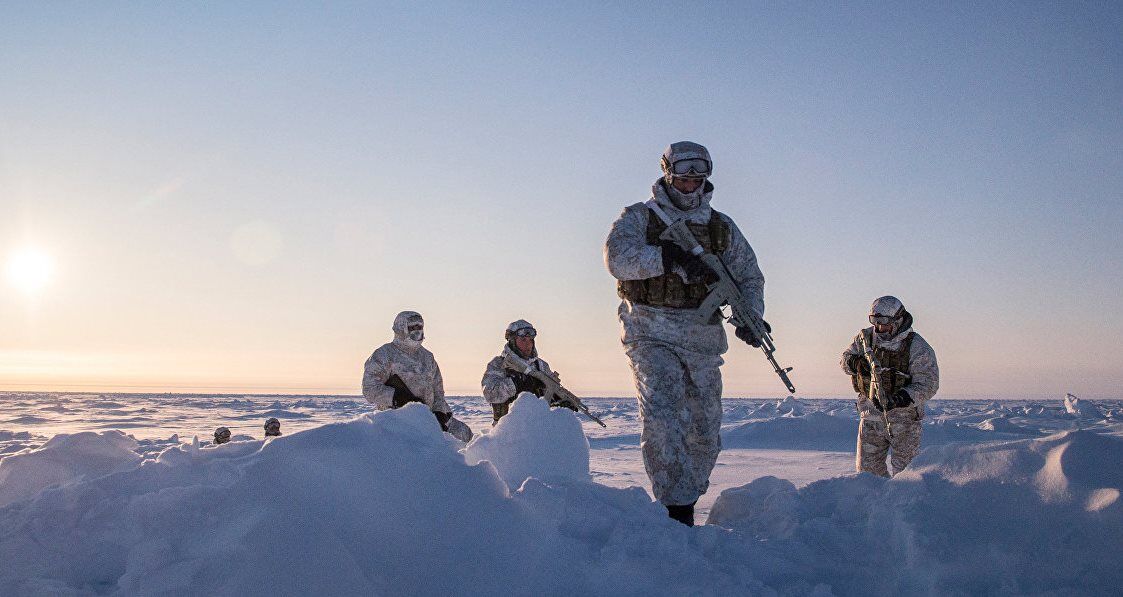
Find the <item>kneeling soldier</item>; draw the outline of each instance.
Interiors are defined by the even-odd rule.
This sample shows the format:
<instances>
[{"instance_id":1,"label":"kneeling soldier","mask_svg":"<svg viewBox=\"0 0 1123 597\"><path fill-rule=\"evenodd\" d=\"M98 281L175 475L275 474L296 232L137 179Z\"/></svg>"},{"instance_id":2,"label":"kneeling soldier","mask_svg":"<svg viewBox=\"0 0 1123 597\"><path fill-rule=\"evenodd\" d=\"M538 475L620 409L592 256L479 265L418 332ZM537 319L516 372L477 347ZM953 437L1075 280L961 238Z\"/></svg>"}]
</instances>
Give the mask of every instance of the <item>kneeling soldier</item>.
<instances>
[{"instance_id":1,"label":"kneeling soldier","mask_svg":"<svg viewBox=\"0 0 1123 597\"><path fill-rule=\"evenodd\" d=\"M375 350L365 363L362 387L364 397L379 410L399 408L410 402L421 402L431 410L444 431L450 431L451 409L445 399L443 377L432 353L421 345L424 339L424 322L420 314L412 311L404 311L397 315L392 326L394 339Z\"/></svg>"},{"instance_id":2,"label":"kneeling soldier","mask_svg":"<svg viewBox=\"0 0 1123 597\"><path fill-rule=\"evenodd\" d=\"M505 331L506 344L500 355L489 361L482 380L483 396L493 407L493 424L508 413L510 405L520 393L526 391L541 397L546 393L545 385L540 381L524 373L528 368L533 368L559 380L559 376L551 370L547 362L539 358L536 349L536 330L529 322L520 319L510 324ZM567 403L551 403L551 406L564 406L576 411L576 407Z\"/></svg>"}]
</instances>

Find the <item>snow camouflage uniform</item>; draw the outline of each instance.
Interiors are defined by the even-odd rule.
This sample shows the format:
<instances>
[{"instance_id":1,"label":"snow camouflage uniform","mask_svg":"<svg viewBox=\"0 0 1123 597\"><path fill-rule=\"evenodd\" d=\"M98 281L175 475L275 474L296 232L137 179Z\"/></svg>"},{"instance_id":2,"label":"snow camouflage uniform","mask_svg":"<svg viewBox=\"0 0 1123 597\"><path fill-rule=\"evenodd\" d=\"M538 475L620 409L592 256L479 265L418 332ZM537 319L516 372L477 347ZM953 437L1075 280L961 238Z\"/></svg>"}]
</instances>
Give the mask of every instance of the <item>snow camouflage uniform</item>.
<instances>
[{"instance_id":1,"label":"snow camouflage uniform","mask_svg":"<svg viewBox=\"0 0 1123 597\"><path fill-rule=\"evenodd\" d=\"M892 408L886 413L891 425L892 437L888 435L880 409L869 397L870 372L860 359L864 359L857 335L842 356L841 363L842 371L851 376L854 389L858 394L857 407L860 417L856 454L856 471L890 477L886 458L892 448L890 460L893 474L897 474L908 465L920 450L922 423L926 402L937 393L939 382L939 372L934 350L919 334L912 330L913 316L900 305L902 320L886 339L875 333L873 326L861 330L881 366L894 369L912 377L907 379L895 374L883 376L882 382L886 397L901 391L912 401L905 406ZM875 300L875 308L879 305L878 301L892 297Z\"/></svg>"},{"instance_id":2,"label":"snow camouflage uniform","mask_svg":"<svg viewBox=\"0 0 1123 597\"><path fill-rule=\"evenodd\" d=\"M394 340L375 350L365 363L362 385L364 397L379 410L397 408L405 404L394 404L395 388L385 385L392 375L396 375L412 393L434 412L451 417L451 410L444 397L443 377L432 353L421 345L423 336L419 339L411 338L408 329L410 324L424 323L419 313L405 310L397 315L393 324Z\"/></svg>"},{"instance_id":3,"label":"snow camouflage uniform","mask_svg":"<svg viewBox=\"0 0 1123 597\"><path fill-rule=\"evenodd\" d=\"M514 339L512 336L504 347L500 355L492 359L488 364L481 382L482 386L483 396L493 407L493 421L496 422L508 413L510 405L521 392L528 391L540 397L546 392L543 383L525 374L505 368L504 364L508 359L521 366L523 371L532 366L560 381L560 377L552 370L546 361L538 357L536 347L528 358L523 359L513 347ZM519 320L508 325L508 333L524 328L534 328L531 324L524 320Z\"/></svg>"},{"instance_id":4,"label":"snow camouflage uniform","mask_svg":"<svg viewBox=\"0 0 1123 597\"><path fill-rule=\"evenodd\" d=\"M722 383L719 367L724 362L721 356L728 348L726 334L717 315L709 323L697 323L693 309L702 298L688 288L701 280L692 280L682 267L676 264L669 273L664 270L662 250L658 243L659 219L641 202L627 207L612 226L605 246L605 261L610 272L618 281L618 292L624 299L617 310L622 326L622 342L631 365L637 389L642 428L641 448L655 497L666 506L691 505L708 489L709 477L721 448L720 436ZM701 243L721 256L742 291L761 315L764 310L763 295L764 279L753 250L732 219L709 207L713 186L707 179L692 198L671 188L677 199L672 201L663 177L652 186L652 197L673 220L686 218Z\"/></svg>"}]
</instances>

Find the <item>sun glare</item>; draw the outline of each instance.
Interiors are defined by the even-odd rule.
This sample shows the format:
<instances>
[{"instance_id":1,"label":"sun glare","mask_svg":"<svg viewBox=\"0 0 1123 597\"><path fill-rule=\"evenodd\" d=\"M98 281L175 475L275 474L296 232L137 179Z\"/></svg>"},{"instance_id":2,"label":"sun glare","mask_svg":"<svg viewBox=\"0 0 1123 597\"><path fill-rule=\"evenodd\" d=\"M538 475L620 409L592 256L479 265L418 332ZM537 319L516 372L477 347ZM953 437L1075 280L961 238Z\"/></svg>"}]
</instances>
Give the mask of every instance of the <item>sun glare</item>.
<instances>
[{"instance_id":1,"label":"sun glare","mask_svg":"<svg viewBox=\"0 0 1123 597\"><path fill-rule=\"evenodd\" d=\"M38 292L49 282L53 269L52 259L45 253L36 249L23 249L11 255L7 262L6 273L9 284L23 292L30 294Z\"/></svg>"}]
</instances>

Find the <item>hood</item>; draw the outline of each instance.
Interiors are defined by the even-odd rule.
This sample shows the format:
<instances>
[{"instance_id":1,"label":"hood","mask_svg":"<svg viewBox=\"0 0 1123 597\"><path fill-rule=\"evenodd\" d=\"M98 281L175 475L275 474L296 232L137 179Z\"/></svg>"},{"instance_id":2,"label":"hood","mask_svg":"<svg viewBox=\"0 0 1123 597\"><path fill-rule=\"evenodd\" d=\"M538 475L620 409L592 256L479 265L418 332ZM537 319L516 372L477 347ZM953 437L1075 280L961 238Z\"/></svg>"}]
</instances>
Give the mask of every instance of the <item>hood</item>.
<instances>
[{"instance_id":1,"label":"hood","mask_svg":"<svg viewBox=\"0 0 1123 597\"><path fill-rule=\"evenodd\" d=\"M678 207L668 194L664 179L660 178L652 185L652 197L668 214L674 221L685 218L694 223L708 223L711 216L710 200L714 188L712 182L706 180L702 187L703 192L699 206L693 209L685 210Z\"/></svg>"},{"instance_id":2,"label":"hood","mask_svg":"<svg viewBox=\"0 0 1123 597\"><path fill-rule=\"evenodd\" d=\"M421 315L414 311L402 311L395 318L392 327L394 335L394 343L412 352L416 350L420 347L424 337L420 340L411 339L408 334L408 328L411 323L415 322L419 322L424 326L424 321Z\"/></svg>"}]
</instances>

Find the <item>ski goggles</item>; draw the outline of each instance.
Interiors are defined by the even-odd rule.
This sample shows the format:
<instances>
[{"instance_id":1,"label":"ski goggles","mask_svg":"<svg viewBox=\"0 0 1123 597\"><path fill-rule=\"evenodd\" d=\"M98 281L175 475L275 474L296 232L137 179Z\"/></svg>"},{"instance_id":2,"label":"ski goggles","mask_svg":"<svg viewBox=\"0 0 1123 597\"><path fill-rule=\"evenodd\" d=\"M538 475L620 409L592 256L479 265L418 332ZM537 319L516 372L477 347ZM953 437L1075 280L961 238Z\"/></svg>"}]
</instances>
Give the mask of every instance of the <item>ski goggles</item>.
<instances>
[{"instance_id":1,"label":"ski goggles","mask_svg":"<svg viewBox=\"0 0 1123 597\"><path fill-rule=\"evenodd\" d=\"M693 158L676 161L672 166L672 173L676 176L686 176L705 177L710 174L710 164L707 160L700 158Z\"/></svg>"},{"instance_id":2,"label":"ski goggles","mask_svg":"<svg viewBox=\"0 0 1123 597\"><path fill-rule=\"evenodd\" d=\"M514 331L512 335L519 337L535 338L537 334L536 330L534 328L524 327L526 328L521 328Z\"/></svg>"},{"instance_id":3,"label":"ski goggles","mask_svg":"<svg viewBox=\"0 0 1123 597\"><path fill-rule=\"evenodd\" d=\"M876 315L870 314L869 319L870 323L875 324L886 325L894 323L898 319L896 316L880 315Z\"/></svg>"}]
</instances>

